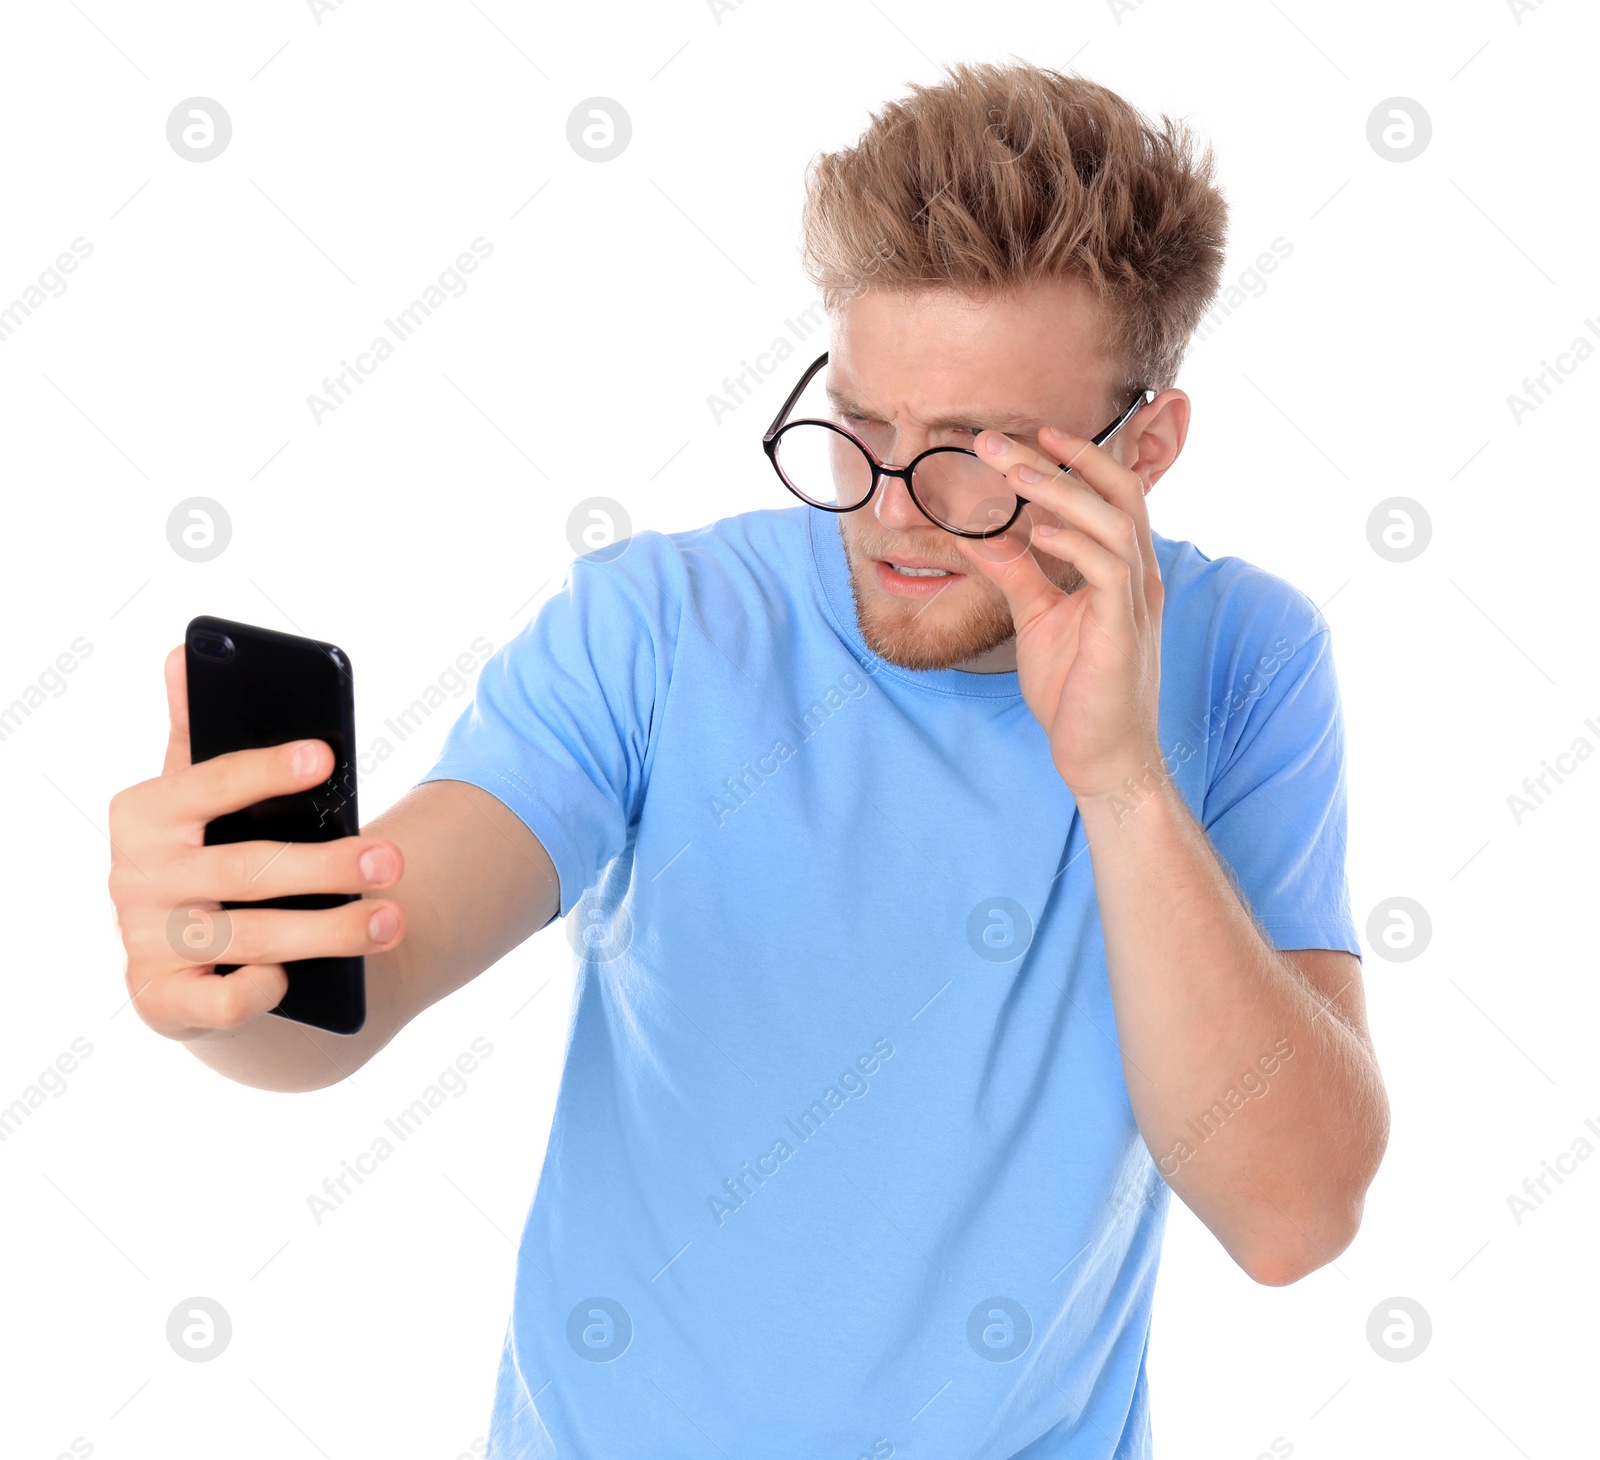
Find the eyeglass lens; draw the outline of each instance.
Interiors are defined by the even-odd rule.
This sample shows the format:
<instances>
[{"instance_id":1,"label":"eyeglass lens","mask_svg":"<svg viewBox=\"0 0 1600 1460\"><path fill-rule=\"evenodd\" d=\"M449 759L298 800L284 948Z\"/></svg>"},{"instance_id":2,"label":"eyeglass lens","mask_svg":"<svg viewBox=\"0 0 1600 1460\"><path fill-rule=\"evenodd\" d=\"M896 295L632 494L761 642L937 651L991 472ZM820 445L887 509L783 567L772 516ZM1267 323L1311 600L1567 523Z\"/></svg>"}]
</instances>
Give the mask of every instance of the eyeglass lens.
<instances>
[{"instance_id":1,"label":"eyeglass lens","mask_svg":"<svg viewBox=\"0 0 1600 1460\"><path fill-rule=\"evenodd\" d=\"M777 466L791 489L813 504L848 509L859 507L871 493L873 464L849 436L828 426L809 422L797 422L783 429L776 446ZM962 531L981 531L1008 521L1016 509L1016 494L1004 489L996 491L997 476L992 468L963 450L940 450L919 460L911 483L912 494L924 511L941 524Z\"/></svg>"}]
</instances>

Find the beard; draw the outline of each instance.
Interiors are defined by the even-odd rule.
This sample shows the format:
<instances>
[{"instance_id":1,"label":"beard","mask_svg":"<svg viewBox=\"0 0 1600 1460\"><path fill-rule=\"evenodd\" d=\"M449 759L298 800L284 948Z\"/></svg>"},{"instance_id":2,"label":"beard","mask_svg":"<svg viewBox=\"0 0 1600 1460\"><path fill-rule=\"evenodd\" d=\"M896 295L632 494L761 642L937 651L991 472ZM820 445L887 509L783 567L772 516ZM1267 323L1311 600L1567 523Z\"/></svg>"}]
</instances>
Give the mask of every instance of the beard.
<instances>
[{"instance_id":1,"label":"beard","mask_svg":"<svg viewBox=\"0 0 1600 1460\"><path fill-rule=\"evenodd\" d=\"M853 544L842 522L840 528L846 556L857 622L867 647L882 660L915 671L953 669L1002 645L1014 636L1015 626L1005 595L955 550L938 543L918 544L911 551L923 557L967 576L967 598L978 597L957 620L939 612L942 593L921 604L888 598L867 581L871 558L908 545L885 539ZM1069 594L1085 582L1074 565L1037 554L1035 561L1057 587ZM1009 534L978 544L982 548L1009 555L1029 550Z\"/></svg>"}]
</instances>

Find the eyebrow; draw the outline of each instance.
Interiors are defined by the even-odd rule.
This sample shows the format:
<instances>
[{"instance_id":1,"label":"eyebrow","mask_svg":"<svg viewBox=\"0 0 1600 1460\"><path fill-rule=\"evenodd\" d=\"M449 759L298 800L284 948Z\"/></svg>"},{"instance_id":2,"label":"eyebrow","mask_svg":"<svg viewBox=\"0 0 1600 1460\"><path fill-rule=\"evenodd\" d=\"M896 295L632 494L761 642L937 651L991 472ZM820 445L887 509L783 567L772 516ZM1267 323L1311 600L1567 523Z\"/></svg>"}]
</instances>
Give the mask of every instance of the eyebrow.
<instances>
[{"instance_id":1,"label":"eyebrow","mask_svg":"<svg viewBox=\"0 0 1600 1460\"><path fill-rule=\"evenodd\" d=\"M977 408L965 413L951 413L921 423L927 429L972 428L976 430L1031 431L1036 429L1035 424L1027 418L1019 416L995 416ZM869 419L880 419L852 397L829 387L826 392L831 403L842 411Z\"/></svg>"}]
</instances>

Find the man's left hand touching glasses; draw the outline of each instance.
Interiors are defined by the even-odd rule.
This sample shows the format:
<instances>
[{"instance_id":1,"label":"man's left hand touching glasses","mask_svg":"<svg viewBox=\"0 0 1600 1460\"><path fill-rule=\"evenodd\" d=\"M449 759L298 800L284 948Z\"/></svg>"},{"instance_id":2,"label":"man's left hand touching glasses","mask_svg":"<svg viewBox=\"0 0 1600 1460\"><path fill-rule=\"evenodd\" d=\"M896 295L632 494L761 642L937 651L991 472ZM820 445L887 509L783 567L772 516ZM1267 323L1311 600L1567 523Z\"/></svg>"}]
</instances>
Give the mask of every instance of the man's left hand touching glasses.
<instances>
[{"instance_id":1,"label":"man's left hand touching glasses","mask_svg":"<svg viewBox=\"0 0 1600 1460\"><path fill-rule=\"evenodd\" d=\"M1041 450L993 430L979 433L973 449L1031 503L1013 529L995 540L954 539L960 552L1005 593L1015 627L1017 670L1024 699L1048 734L1053 761L1076 800L1123 794L1125 779L1146 786L1161 762L1158 720L1163 589L1146 508L1144 478L1087 438L1046 427L1039 434ZM1076 567L1084 582L1070 593L1053 583L1027 548L1029 541L1038 552Z\"/></svg>"}]
</instances>

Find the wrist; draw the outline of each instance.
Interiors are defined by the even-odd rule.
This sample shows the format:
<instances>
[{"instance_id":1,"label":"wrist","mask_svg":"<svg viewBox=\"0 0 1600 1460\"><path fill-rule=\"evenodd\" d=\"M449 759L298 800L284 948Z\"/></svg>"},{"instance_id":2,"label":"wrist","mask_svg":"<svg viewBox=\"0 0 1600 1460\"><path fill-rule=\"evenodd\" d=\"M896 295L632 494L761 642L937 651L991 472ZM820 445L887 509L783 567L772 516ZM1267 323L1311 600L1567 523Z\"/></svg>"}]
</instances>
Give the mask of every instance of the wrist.
<instances>
[{"instance_id":1,"label":"wrist","mask_svg":"<svg viewBox=\"0 0 1600 1460\"><path fill-rule=\"evenodd\" d=\"M1129 760L1116 767L1101 769L1092 780L1067 781L1068 789L1086 822L1091 820L1114 826L1122 825L1131 816L1154 800L1167 800L1177 791L1160 751L1153 751Z\"/></svg>"}]
</instances>

